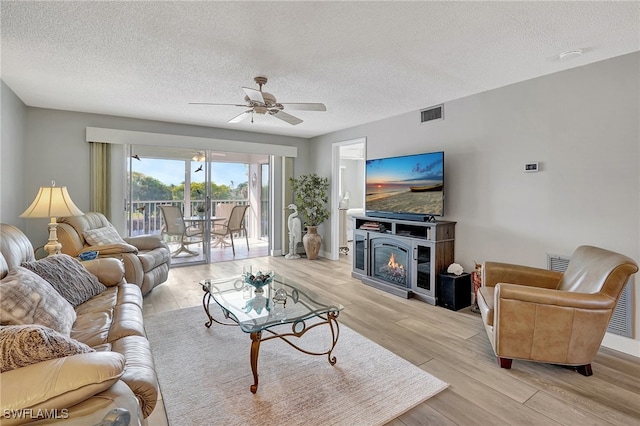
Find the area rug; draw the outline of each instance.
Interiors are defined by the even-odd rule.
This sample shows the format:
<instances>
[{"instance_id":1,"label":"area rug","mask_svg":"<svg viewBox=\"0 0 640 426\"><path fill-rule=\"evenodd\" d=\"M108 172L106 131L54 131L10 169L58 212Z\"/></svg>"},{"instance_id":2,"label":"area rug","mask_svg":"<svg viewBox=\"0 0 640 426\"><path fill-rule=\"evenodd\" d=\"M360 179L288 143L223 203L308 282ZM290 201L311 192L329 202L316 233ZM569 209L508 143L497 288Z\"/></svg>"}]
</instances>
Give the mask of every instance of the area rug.
<instances>
[{"instance_id":1,"label":"area rug","mask_svg":"<svg viewBox=\"0 0 640 426\"><path fill-rule=\"evenodd\" d=\"M298 351L278 339L262 342L258 362L259 386L256 394L252 394L249 388L253 381L250 365L250 337L235 326L224 326L214 323L209 329L204 326L206 316L201 306L148 316L145 320L145 326L152 349L162 396L170 425L383 425L446 388L447 384L341 324L338 343L333 353L338 362L332 367L325 356L311 356ZM329 344L329 329L322 325L298 340L309 350L319 350Z\"/></svg>"}]
</instances>

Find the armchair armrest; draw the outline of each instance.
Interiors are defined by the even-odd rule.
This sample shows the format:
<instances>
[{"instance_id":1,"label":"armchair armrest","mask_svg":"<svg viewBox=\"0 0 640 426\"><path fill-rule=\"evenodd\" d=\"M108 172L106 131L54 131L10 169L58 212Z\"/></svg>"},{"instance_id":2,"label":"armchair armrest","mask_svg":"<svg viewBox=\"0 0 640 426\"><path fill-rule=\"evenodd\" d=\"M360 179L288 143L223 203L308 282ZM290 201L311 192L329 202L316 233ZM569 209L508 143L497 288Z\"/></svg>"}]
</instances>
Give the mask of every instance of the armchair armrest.
<instances>
[{"instance_id":1,"label":"armchair armrest","mask_svg":"<svg viewBox=\"0 0 640 426\"><path fill-rule=\"evenodd\" d=\"M132 253L137 254L138 248L130 244L124 243L113 243L97 246L85 246L78 254L83 252L94 251L99 251L99 256L106 255L112 255L126 253Z\"/></svg>"},{"instance_id":2,"label":"armchair armrest","mask_svg":"<svg viewBox=\"0 0 640 426\"><path fill-rule=\"evenodd\" d=\"M566 308L585 309L592 309L597 310L610 309L615 300L601 293L592 294L566 291L514 284L500 283L495 286L495 306L499 306L504 300L509 300L517 302L529 303Z\"/></svg>"},{"instance_id":3,"label":"armchair armrest","mask_svg":"<svg viewBox=\"0 0 640 426\"><path fill-rule=\"evenodd\" d=\"M556 289L563 274L560 272L539 268L496 262L485 262L483 268L483 273L482 286L493 287L500 283L515 283L524 286L529 286Z\"/></svg>"},{"instance_id":4,"label":"armchair armrest","mask_svg":"<svg viewBox=\"0 0 640 426\"><path fill-rule=\"evenodd\" d=\"M101 283L108 287L114 286L120 284L123 280L125 272L123 263L119 260L114 258L100 258L82 262L83 266L90 272L97 277Z\"/></svg>"},{"instance_id":5,"label":"armchair armrest","mask_svg":"<svg viewBox=\"0 0 640 426\"><path fill-rule=\"evenodd\" d=\"M125 237L124 240L129 244L136 247L139 250L152 250L158 248L163 247L168 249L168 246L163 242L159 236L155 235L140 235L142 236L129 237Z\"/></svg>"},{"instance_id":6,"label":"armchair armrest","mask_svg":"<svg viewBox=\"0 0 640 426\"><path fill-rule=\"evenodd\" d=\"M500 283L495 286L494 299L494 351L499 358L531 360L568 365L587 365L594 358L606 329L616 301L605 294L596 293L592 294L571 292L513 284Z\"/></svg>"},{"instance_id":7,"label":"armchair armrest","mask_svg":"<svg viewBox=\"0 0 640 426\"><path fill-rule=\"evenodd\" d=\"M1 411L45 408L50 410L57 409L66 409L110 388L122 376L125 366L125 359L121 354L114 352L93 352L45 361L5 372L1 374L2 386L0 390Z\"/></svg>"}]
</instances>

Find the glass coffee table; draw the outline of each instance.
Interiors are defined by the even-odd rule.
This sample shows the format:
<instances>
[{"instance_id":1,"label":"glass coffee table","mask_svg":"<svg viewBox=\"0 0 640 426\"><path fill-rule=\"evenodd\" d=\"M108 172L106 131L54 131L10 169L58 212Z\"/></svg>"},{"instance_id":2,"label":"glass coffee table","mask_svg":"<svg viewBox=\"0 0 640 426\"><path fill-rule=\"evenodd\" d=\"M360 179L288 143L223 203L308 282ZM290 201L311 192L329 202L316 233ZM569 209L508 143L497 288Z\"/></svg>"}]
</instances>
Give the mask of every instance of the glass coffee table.
<instances>
[{"instance_id":1,"label":"glass coffee table","mask_svg":"<svg viewBox=\"0 0 640 426\"><path fill-rule=\"evenodd\" d=\"M332 353L337 343L339 335L339 327L337 319L343 306L311 292L285 277L275 274L271 283L259 289L246 285L242 276L213 280L206 279L200 282L204 292L203 306L208 319L204 326L211 327L213 322L223 325L239 326L240 330L249 334L251 339L250 360L254 383L250 387L251 393L256 393L258 386L258 375L257 371L259 350L261 342L277 338L282 339L295 349L310 355L327 355L328 361L333 366L336 362L336 358ZM331 345L326 351L314 352L303 349L295 343L293 338L300 338L310 330L322 326L326 326L331 335ZM211 303L212 299L221 309L226 322L215 319L211 314ZM269 333L263 338L263 332ZM290 327L279 327L284 325L290 325Z\"/></svg>"}]
</instances>

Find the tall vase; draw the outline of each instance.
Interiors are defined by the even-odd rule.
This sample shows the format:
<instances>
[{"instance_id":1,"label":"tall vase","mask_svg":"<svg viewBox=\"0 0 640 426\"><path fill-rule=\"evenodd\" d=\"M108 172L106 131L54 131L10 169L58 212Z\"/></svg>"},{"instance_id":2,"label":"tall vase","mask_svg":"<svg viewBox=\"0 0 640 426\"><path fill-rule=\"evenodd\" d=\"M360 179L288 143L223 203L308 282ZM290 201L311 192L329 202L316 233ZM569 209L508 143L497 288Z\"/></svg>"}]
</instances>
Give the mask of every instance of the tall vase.
<instances>
[{"instance_id":1,"label":"tall vase","mask_svg":"<svg viewBox=\"0 0 640 426\"><path fill-rule=\"evenodd\" d=\"M317 226L307 226L307 233L303 237L303 244L308 259L313 260L318 258L318 255L322 241L322 237L317 232Z\"/></svg>"}]
</instances>

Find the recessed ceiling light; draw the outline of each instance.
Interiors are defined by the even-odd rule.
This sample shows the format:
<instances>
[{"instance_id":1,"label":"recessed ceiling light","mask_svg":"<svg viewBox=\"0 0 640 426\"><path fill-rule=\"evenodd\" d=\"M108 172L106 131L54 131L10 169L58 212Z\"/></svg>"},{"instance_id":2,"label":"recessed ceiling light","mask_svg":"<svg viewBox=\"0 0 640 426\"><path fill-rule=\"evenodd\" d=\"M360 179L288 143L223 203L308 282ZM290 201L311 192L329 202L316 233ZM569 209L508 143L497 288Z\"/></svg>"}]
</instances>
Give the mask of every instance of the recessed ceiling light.
<instances>
[{"instance_id":1,"label":"recessed ceiling light","mask_svg":"<svg viewBox=\"0 0 640 426\"><path fill-rule=\"evenodd\" d=\"M568 59L582 55L583 51L582 49L574 49L576 50L571 50L565 51L559 54L559 57L561 60Z\"/></svg>"}]
</instances>

